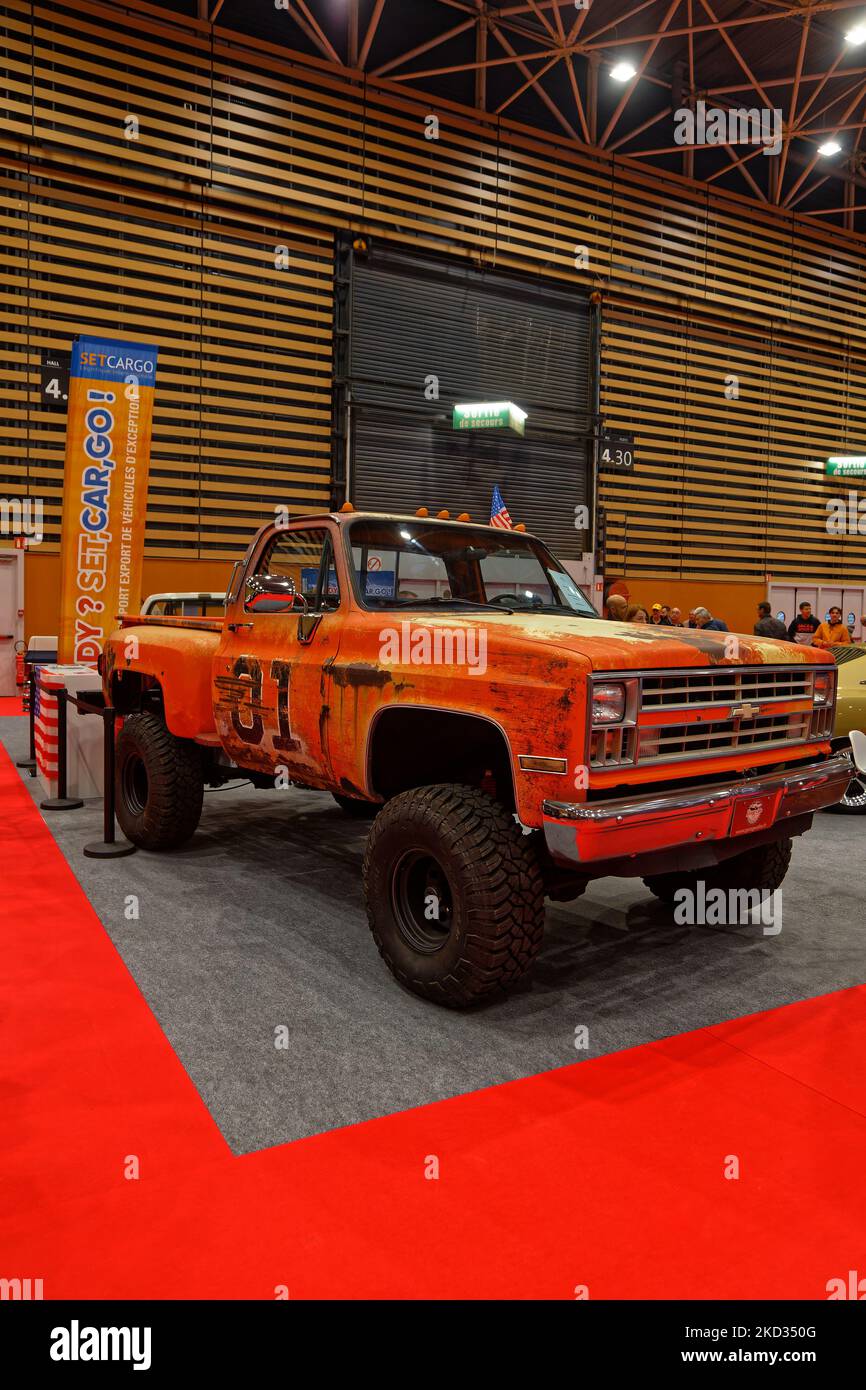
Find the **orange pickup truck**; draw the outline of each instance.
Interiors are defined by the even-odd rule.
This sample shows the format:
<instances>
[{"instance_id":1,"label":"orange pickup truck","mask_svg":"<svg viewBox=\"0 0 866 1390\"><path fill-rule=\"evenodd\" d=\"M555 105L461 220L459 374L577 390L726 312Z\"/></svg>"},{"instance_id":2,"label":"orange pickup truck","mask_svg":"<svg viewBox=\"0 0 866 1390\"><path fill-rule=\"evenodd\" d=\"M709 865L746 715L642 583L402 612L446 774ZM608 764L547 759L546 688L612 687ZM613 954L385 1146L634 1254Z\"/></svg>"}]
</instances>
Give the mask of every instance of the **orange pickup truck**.
<instances>
[{"instance_id":1,"label":"orange pickup truck","mask_svg":"<svg viewBox=\"0 0 866 1390\"><path fill-rule=\"evenodd\" d=\"M533 963L543 939L545 897L573 899L598 875L638 876L664 901L701 879L725 889L775 890L786 874L793 837L810 828L813 811L839 801L854 771L849 751L831 752L837 672L830 654L784 641L604 621L597 616L561 563L528 534L439 517L362 514L350 510L262 528L233 572L224 619L126 618L106 644L101 663L106 699L124 716L117 743L117 815L125 835L143 849L169 850L189 840L200 821L204 785L219 785L240 773L260 787L297 786L331 792L346 813L374 817L362 871L370 926L380 952L399 982L427 998L458 1008L515 983Z\"/></svg>"}]
</instances>

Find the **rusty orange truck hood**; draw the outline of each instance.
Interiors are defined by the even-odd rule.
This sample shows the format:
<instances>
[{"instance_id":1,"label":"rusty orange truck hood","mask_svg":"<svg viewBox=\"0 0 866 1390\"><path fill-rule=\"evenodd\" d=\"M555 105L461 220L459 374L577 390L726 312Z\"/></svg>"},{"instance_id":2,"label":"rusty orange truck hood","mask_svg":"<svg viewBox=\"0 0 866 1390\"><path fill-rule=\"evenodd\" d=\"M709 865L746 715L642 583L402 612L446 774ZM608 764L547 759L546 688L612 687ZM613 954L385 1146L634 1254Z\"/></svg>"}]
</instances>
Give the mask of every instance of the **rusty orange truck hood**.
<instances>
[{"instance_id":1,"label":"rusty orange truck hood","mask_svg":"<svg viewBox=\"0 0 866 1390\"><path fill-rule=\"evenodd\" d=\"M783 664L827 662L827 653L795 643L749 635L683 628L660 628L645 624L626 623L555 614L470 612L458 609L432 612L416 609L409 613L392 610L375 615L383 627L409 621L413 629L476 627L486 632L491 652L513 650L529 642L532 646L553 647L583 659L594 670L619 670L731 664ZM734 636L738 645L732 653L730 643Z\"/></svg>"},{"instance_id":2,"label":"rusty orange truck hood","mask_svg":"<svg viewBox=\"0 0 866 1390\"><path fill-rule=\"evenodd\" d=\"M833 660L827 653L800 644L749 635L684 628L654 627L648 624L626 623L558 614L472 612L456 608L448 611L416 609L410 611L395 609L359 615L360 625L398 628L408 622L412 628L451 629L472 626L485 631L497 650L519 647L524 643L557 648L584 659L595 670L714 665L732 661L743 664L780 664L825 662ZM183 648L190 641L182 634L194 630L219 634L224 620L126 616L120 618L121 627L150 626L161 629L165 643ZM736 657L730 654L729 640L737 637Z\"/></svg>"}]
</instances>

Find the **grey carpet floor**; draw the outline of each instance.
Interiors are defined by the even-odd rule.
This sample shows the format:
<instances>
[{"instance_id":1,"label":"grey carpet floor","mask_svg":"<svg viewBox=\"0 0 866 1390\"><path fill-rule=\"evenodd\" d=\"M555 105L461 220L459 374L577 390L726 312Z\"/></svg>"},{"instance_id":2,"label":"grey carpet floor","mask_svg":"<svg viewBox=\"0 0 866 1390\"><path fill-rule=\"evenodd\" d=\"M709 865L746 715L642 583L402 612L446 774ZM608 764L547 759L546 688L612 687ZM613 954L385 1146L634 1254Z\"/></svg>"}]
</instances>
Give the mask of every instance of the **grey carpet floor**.
<instances>
[{"instance_id":1,"label":"grey carpet floor","mask_svg":"<svg viewBox=\"0 0 866 1390\"><path fill-rule=\"evenodd\" d=\"M164 857L145 853L110 861L87 860L80 851L89 839L101 839L101 803L46 818L75 875L229 1144L238 1153L249 1152L860 983L866 978L866 818L821 814L810 834L797 840L783 892L783 931L766 937L759 926L685 927L636 880L601 880L574 904L548 905L546 943L530 979L508 999L462 1015L429 1005L399 988L381 962L367 927L359 876L367 827L346 819L329 796L293 791L263 793L244 788L207 793L201 828L185 850ZM0 736L13 757L23 756L27 734L24 720L0 719ZM575 1051L575 1028L588 1028L588 1048ZM124 915L130 894L138 898L138 920ZM287 1029L288 1048L275 1048L275 1029ZM24 778L36 798L41 794L35 779Z\"/></svg>"}]
</instances>

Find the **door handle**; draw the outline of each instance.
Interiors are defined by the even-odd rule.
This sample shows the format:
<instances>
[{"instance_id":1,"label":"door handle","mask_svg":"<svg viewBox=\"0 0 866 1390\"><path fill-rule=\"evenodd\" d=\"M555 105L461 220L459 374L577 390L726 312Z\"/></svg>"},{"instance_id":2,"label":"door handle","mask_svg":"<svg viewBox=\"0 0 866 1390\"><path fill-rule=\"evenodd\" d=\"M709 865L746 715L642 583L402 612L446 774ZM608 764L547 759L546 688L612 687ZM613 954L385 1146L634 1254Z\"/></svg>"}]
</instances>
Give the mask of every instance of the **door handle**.
<instances>
[{"instance_id":1,"label":"door handle","mask_svg":"<svg viewBox=\"0 0 866 1390\"><path fill-rule=\"evenodd\" d=\"M0 640L12 640L15 634L0 634Z\"/></svg>"},{"instance_id":2,"label":"door handle","mask_svg":"<svg viewBox=\"0 0 866 1390\"><path fill-rule=\"evenodd\" d=\"M297 636L298 642L302 645L309 645L312 641L319 626L322 620L323 615L320 613L316 614L304 614L299 617L298 621Z\"/></svg>"},{"instance_id":3,"label":"door handle","mask_svg":"<svg viewBox=\"0 0 866 1390\"><path fill-rule=\"evenodd\" d=\"M250 623L230 623L228 626L228 631L235 632L247 629L252 630L254 624Z\"/></svg>"}]
</instances>

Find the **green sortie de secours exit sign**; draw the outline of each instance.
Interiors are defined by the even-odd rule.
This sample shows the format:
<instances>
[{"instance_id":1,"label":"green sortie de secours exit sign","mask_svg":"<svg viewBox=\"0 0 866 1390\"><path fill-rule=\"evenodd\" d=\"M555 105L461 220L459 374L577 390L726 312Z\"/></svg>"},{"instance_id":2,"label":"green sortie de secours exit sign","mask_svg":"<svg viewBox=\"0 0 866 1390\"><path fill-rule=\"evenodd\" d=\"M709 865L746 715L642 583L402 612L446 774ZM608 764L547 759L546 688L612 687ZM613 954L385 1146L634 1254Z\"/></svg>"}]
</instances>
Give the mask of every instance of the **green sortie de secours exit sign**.
<instances>
[{"instance_id":1,"label":"green sortie de secours exit sign","mask_svg":"<svg viewBox=\"0 0 866 1390\"><path fill-rule=\"evenodd\" d=\"M527 413L511 402L483 402L477 403L455 405L453 413L453 428L462 429L509 428L524 436Z\"/></svg>"},{"instance_id":2,"label":"green sortie de secours exit sign","mask_svg":"<svg viewBox=\"0 0 866 1390\"><path fill-rule=\"evenodd\" d=\"M829 476L852 477L866 477L866 456L832 456L826 460L826 472Z\"/></svg>"}]
</instances>

